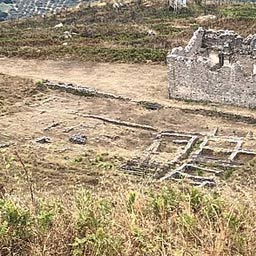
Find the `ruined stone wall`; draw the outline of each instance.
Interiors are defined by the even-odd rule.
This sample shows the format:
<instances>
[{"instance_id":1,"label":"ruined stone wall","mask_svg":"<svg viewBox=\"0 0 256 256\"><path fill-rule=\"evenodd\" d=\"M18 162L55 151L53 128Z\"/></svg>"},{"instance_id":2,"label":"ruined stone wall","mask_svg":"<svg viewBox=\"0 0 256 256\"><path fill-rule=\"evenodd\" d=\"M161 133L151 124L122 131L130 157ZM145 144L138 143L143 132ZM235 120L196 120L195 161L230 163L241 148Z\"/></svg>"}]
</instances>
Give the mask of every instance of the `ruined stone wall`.
<instances>
[{"instance_id":1,"label":"ruined stone wall","mask_svg":"<svg viewBox=\"0 0 256 256\"><path fill-rule=\"evenodd\" d=\"M194 35L191 40L193 39L193 45L190 41L189 45L192 45L190 52L186 51L187 47L183 49L181 47L173 49L167 58L169 70L169 94L170 98L200 101L206 101L225 104L231 104L235 105L256 108L256 74L253 74L253 70L256 59L253 59L251 55L240 55L236 52L243 51L247 47L247 53L249 49L246 45L244 49L242 43L243 39L235 34L231 35L227 32L225 36L219 33L221 36L220 41L218 41L218 33L217 35L212 31L204 33L204 37L202 37L202 29L199 29ZM211 60L199 52L207 48L214 48L221 49L226 42L230 42L232 50L240 57L235 59L245 59L245 61L241 64L237 61L231 63L227 66L223 66L212 70ZM209 39L213 37L213 41ZM241 65L245 63L246 66Z\"/></svg>"}]
</instances>

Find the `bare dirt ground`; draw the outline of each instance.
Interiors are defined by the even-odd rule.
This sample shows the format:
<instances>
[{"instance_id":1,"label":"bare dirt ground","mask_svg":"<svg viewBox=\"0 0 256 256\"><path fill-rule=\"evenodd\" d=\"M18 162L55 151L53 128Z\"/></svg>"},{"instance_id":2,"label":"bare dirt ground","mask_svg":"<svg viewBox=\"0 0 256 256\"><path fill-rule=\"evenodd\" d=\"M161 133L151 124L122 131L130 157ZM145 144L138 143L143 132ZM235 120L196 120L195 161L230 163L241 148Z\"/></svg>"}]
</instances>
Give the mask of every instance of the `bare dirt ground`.
<instances>
[{"instance_id":1,"label":"bare dirt ground","mask_svg":"<svg viewBox=\"0 0 256 256\"><path fill-rule=\"evenodd\" d=\"M157 101L159 103L181 109L197 110L198 109L211 110L228 113L243 115L243 116L256 117L256 112L242 108L231 106L223 106L216 104L204 104L187 102L168 99L168 88L167 67L164 65L128 64L102 63L91 63L66 60L62 61L44 60L26 60L14 58L0 58L0 73L8 74L12 76L18 76L35 80L48 79L54 81L68 82L90 87L106 92L109 92L139 100Z\"/></svg>"},{"instance_id":2,"label":"bare dirt ground","mask_svg":"<svg viewBox=\"0 0 256 256\"><path fill-rule=\"evenodd\" d=\"M2 166L1 182L10 186L9 190L17 190L12 181L20 173L21 165L14 158L16 150L22 157L26 165L32 173L35 184L39 190L57 193L56 183L60 191L66 191L76 186L91 186L111 184L117 180L122 180L124 176L115 171L111 177L111 170L117 170L125 161L140 155L154 140L157 132L140 129L115 125L102 121L87 118L83 115L96 115L117 120L126 121L138 124L151 126L160 131L171 130L179 132L204 133L210 133L218 127L221 135L241 136L245 137L256 132L255 124L251 122L243 122L219 116L214 116L172 107L163 108L155 111L146 109L135 102L93 97L85 97L43 88L38 89L31 80L4 75L0 75L1 88L0 97L0 144L9 143L9 147L0 149L1 153L0 162ZM107 89L104 83L104 76L96 76L101 70L107 72L107 64L97 64L96 71L90 71L94 74L83 77L81 75L69 76L59 67L58 71L43 63L44 70L38 67L28 66L20 66L21 61L10 60L4 68L1 64L1 72L35 78L41 78L45 75L49 78L58 80L67 78L71 80L76 77L76 82L83 81L92 81L90 85L104 85L98 89ZM165 89L160 90L161 83L153 76L148 77L143 71L142 79L137 79L137 84L131 82L139 96L147 93L149 99L159 100L163 97ZM136 94L132 89L122 88L116 80L122 81L122 76L126 78L124 84L128 85L130 81L135 81L134 73L130 73L131 79L129 79L129 65L112 65L114 87L110 87L107 91L120 93L125 91L125 96L132 96ZM176 148L163 145L164 149L159 158L173 159L182 147ZM74 144L69 141L70 137L76 134L85 135L88 140L85 146ZM138 84L143 84L143 79L155 87L155 97L153 97L153 91L149 93L145 86L138 89ZM51 143L42 144L36 143L36 139L45 136L50 137ZM155 66L146 66L145 70L154 70ZM241 109L253 117L255 113ZM122 71L114 72L114 67L119 67ZM253 150L255 146L254 142L249 149ZM106 82L111 85L111 77ZM86 69L92 69L88 65ZM162 72L166 69L162 66Z\"/></svg>"},{"instance_id":3,"label":"bare dirt ground","mask_svg":"<svg viewBox=\"0 0 256 256\"><path fill-rule=\"evenodd\" d=\"M4 59L0 59L0 73L29 78L38 80L41 79L47 79L55 81L61 81L80 84L105 91L113 92L113 93L140 99L155 99L164 100L167 96L167 68L163 65L145 65L125 64L91 63L70 61L34 60L10 59L2 58Z\"/></svg>"}]
</instances>

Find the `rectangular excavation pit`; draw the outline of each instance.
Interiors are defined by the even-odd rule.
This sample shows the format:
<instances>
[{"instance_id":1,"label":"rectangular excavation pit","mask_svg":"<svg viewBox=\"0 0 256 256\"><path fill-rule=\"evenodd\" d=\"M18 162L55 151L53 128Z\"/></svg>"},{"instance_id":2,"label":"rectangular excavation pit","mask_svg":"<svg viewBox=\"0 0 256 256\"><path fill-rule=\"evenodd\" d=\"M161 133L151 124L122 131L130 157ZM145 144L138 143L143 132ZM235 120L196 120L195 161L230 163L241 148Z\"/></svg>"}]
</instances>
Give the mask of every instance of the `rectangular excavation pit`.
<instances>
[{"instance_id":1,"label":"rectangular excavation pit","mask_svg":"<svg viewBox=\"0 0 256 256\"><path fill-rule=\"evenodd\" d=\"M179 146L179 145L174 138L170 137L166 137L162 138L159 146L157 152L160 153L167 153L174 154L178 149L182 147L183 146ZM179 144L184 144L184 142L182 143ZM186 144L185 142L185 146Z\"/></svg>"},{"instance_id":2,"label":"rectangular excavation pit","mask_svg":"<svg viewBox=\"0 0 256 256\"><path fill-rule=\"evenodd\" d=\"M183 170L183 172L194 176L211 177L220 173L222 172L217 170L213 169L206 167L202 167L194 165L192 165L188 164Z\"/></svg>"},{"instance_id":3,"label":"rectangular excavation pit","mask_svg":"<svg viewBox=\"0 0 256 256\"><path fill-rule=\"evenodd\" d=\"M154 161L165 163L169 163L177 161L177 159L181 158L181 156L183 156L189 141L184 142L180 143L173 142L173 138L169 137L164 137L166 138L162 138L159 146L157 150L154 154L151 155L151 159Z\"/></svg>"},{"instance_id":4,"label":"rectangular excavation pit","mask_svg":"<svg viewBox=\"0 0 256 256\"><path fill-rule=\"evenodd\" d=\"M149 161L141 161L143 160L139 158L136 158L129 160L121 166L121 170L125 172L126 173L133 174L139 176L146 176L151 177L155 179L159 179L160 178L166 173L170 170L170 166L166 165L163 164L163 163L151 160Z\"/></svg>"},{"instance_id":5,"label":"rectangular excavation pit","mask_svg":"<svg viewBox=\"0 0 256 256\"><path fill-rule=\"evenodd\" d=\"M207 146L211 147L212 148L216 148L214 147L219 148L230 149L230 150L234 149L237 144L237 142L236 141L220 140L209 140L207 144Z\"/></svg>"},{"instance_id":6,"label":"rectangular excavation pit","mask_svg":"<svg viewBox=\"0 0 256 256\"><path fill-rule=\"evenodd\" d=\"M256 153L250 153L242 152L238 152L235 157L234 160L236 161L245 163L250 161L255 158L256 158Z\"/></svg>"},{"instance_id":7,"label":"rectangular excavation pit","mask_svg":"<svg viewBox=\"0 0 256 256\"><path fill-rule=\"evenodd\" d=\"M187 181L190 183L197 183L197 185L205 186L204 185L205 182L213 184L215 184L213 177L206 177L194 175L189 174L181 171L176 171L178 172L173 172L169 178L170 179L178 181L186 180Z\"/></svg>"},{"instance_id":8,"label":"rectangular excavation pit","mask_svg":"<svg viewBox=\"0 0 256 256\"><path fill-rule=\"evenodd\" d=\"M176 152L172 154L168 153L160 153L152 154L151 157L151 161L154 161L159 162L163 164L167 164L173 161L178 155L178 153Z\"/></svg>"},{"instance_id":9,"label":"rectangular excavation pit","mask_svg":"<svg viewBox=\"0 0 256 256\"><path fill-rule=\"evenodd\" d=\"M228 160L229 156L230 156L231 152L224 152L219 150L219 151L212 149L208 148L203 148L203 149L200 154L200 158L206 159L221 160Z\"/></svg>"}]
</instances>

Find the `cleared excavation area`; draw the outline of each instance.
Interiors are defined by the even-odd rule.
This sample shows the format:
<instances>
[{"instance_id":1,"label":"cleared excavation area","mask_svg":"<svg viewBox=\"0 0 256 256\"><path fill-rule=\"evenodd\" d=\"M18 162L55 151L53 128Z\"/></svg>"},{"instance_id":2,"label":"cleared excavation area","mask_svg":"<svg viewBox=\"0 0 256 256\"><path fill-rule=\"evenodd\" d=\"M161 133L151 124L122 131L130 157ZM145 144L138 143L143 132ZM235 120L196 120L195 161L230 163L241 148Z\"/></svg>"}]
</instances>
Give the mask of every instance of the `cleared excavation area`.
<instances>
[{"instance_id":1,"label":"cleared excavation area","mask_svg":"<svg viewBox=\"0 0 256 256\"><path fill-rule=\"evenodd\" d=\"M95 186L107 178L111 170L121 179L128 174L138 180L149 178L156 181L169 179L181 181L185 180L198 186L214 186L218 184L219 177L232 169L236 169L255 157L255 150L256 144L255 111L239 108L240 114L236 114L236 108L229 107L228 111L220 111L219 107L198 105L190 103L183 105L179 103L168 105L166 100L163 105L160 97L153 102L139 100L141 94L135 99L130 95L121 96L114 91L97 90L79 85L67 83L47 82L40 82L36 84L30 80L1 74L0 78L1 86L0 98L1 102L0 131L0 141L1 161L5 163L9 161L11 169L20 164L4 158L13 154L19 154L31 170L35 184L43 191L56 190L56 183L59 190L67 190L79 185L85 184ZM11 178L3 169L1 177L3 182ZM92 168L83 168L84 163Z\"/></svg>"}]
</instances>

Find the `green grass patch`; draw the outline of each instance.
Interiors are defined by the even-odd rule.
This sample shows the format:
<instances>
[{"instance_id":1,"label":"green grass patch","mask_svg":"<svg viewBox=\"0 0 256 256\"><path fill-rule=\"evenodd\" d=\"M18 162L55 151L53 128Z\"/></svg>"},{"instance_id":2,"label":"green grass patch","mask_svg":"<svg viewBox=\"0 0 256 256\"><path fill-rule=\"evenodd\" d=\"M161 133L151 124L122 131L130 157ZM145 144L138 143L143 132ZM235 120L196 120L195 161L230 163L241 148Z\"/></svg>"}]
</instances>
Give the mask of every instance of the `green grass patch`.
<instances>
[{"instance_id":1,"label":"green grass patch","mask_svg":"<svg viewBox=\"0 0 256 256\"><path fill-rule=\"evenodd\" d=\"M238 17L251 18L256 18L256 4L243 4L239 5L228 6L220 9L220 14L221 14L226 17L235 17L240 18Z\"/></svg>"}]
</instances>

